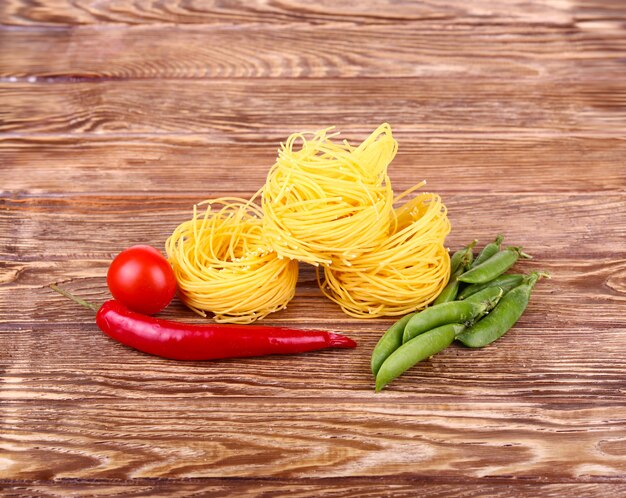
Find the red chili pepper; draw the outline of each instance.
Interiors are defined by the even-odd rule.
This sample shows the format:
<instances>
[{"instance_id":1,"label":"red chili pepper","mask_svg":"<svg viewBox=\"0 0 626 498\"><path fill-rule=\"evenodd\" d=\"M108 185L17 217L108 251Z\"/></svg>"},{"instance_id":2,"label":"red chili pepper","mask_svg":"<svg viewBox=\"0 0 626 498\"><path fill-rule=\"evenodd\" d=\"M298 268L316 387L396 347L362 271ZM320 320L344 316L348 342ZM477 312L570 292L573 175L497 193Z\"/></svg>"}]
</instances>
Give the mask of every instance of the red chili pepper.
<instances>
[{"instance_id":1,"label":"red chili pepper","mask_svg":"<svg viewBox=\"0 0 626 498\"><path fill-rule=\"evenodd\" d=\"M318 330L304 330L256 325L212 324L202 325L186 324L155 318L131 311L118 301L109 300L97 311L96 322L99 328L110 337L126 345L147 353L166 358L181 360L204 360L268 355L273 354L293 354L329 348L356 348L356 342L346 336ZM94 310L94 306L55 286L50 287L82 305Z\"/></svg>"},{"instance_id":2,"label":"red chili pepper","mask_svg":"<svg viewBox=\"0 0 626 498\"><path fill-rule=\"evenodd\" d=\"M96 316L96 323L105 334L122 343L144 352L167 358L181 360L202 360L282 354L300 353L328 348L353 348L357 345L352 339L338 334L315 330L308 331L259 325L212 324L202 325L185 324L151 317L131 311L118 301L110 300L102 305Z\"/></svg>"}]
</instances>

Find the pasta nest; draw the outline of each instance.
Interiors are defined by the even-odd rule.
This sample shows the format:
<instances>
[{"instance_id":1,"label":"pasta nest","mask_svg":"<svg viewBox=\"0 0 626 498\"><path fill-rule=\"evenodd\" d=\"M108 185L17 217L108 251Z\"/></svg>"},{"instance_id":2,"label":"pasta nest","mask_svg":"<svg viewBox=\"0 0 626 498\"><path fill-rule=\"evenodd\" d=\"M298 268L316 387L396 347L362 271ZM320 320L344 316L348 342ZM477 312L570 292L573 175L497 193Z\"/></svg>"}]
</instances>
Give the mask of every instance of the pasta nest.
<instances>
[{"instance_id":1,"label":"pasta nest","mask_svg":"<svg viewBox=\"0 0 626 498\"><path fill-rule=\"evenodd\" d=\"M348 263L336 263L317 270L317 280L322 292L341 307L348 315L360 318L370 318L393 315L403 315L425 307L437 297L448 282L450 261L448 252L444 245L446 235L451 231L446 209L438 195L423 192L394 211L394 219L389 237L377 247Z\"/></svg>"},{"instance_id":2,"label":"pasta nest","mask_svg":"<svg viewBox=\"0 0 626 498\"><path fill-rule=\"evenodd\" d=\"M294 134L281 146L276 163L269 171L262 195L264 231L269 242L278 254L314 265L328 265L335 261L347 262L381 244L387 236L392 213L393 195L387 169L397 150L397 143L392 136L389 125L383 124L357 148L346 142L336 143L331 140L335 135L328 135L328 129L311 134Z\"/></svg>"},{"instance_id":3,"label":"pasta nest","mask_svg":"<svg viewBox=\"0 0 626 498\"><path fill-rule=\"evenodd\" d=\"M250 200L233 197L205 201L197 206L208 205L203 215L199 216L195 205L193 218L179 225L166 242L167 255L176 275L181 298L185 304L200 315L205 316L207 311L214 313L216 322L248 323L284 308L293 297L298 276L298 261L281 257L267 245L263 234L261 209Z\"/></svg>"}]
</instances>

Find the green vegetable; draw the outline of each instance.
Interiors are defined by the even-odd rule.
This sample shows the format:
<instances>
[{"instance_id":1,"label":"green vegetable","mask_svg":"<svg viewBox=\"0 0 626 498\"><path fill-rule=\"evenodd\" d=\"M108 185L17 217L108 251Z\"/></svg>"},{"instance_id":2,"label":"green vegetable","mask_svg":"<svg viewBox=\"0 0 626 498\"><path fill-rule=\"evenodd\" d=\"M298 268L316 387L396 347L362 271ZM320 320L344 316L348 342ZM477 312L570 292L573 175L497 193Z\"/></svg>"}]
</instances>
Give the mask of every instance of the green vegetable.
<instances>
[{"instance_id":1,"label":"green vegetable","mask_svg":"<svg viewBox=\"0 0 626 498\"><path fill-rule=\"evenodd\" d=\"M473 258L472 248L473 248L477 241L475 240L467 246L453 254L450 265L451 273L449 281L442 291L432 304L440 304L446 302L454 301L459 289L459 283L457 277L469 268Z\"/></svg>"},{"instance_id":2,"label":"green vegetable","mask_svg":"<svg viewBox=\"0 0 626 498\"><path fill-rule=\"evenodd\" d=\"M459 288L459 282L456 275L452 275L449 282L444 288L437 298L433 301L433 305L436 305L448 302L455 301Z\"/></svg>"},{"instance_id":3,"label":"green vegetable","mask_svg":"<svg viewBox=\"0 0 626 498\"><path fill-rule=\"evenodd\" d=\"M504 238L503 234L498 234L494 241L486 245L480 253L473 262L471 266L474 267L482 263L500 251L500 246Z\"/></svg>"},{"instance_id":4,"label":"green vegetable","mask_svg":"<svg viewBox=\"0 0 626 498\"><path fill-rule=\"evenodd\" d=\"M486 313L497 303L493 301L487 301L478 303L463 301L454 301L435 305L411 317L405 327L403 337L403 344L417 336L427 331L440 326L453 323L462 323L469 322Z\"/></svg>"},{"instance_id":5,"label":"green vegetable","mask_svg":"<svg viewBox=\"0 0 626 498\"><path fill-rule=\"evenodd\" d=\"M376 376L382 364L396 349L402 345L402 340L405 327L407 323L416 313L411 313L396 321L385 333L379 340L372 353L371 362L371 369L374 376Z\"/></svg>"},{"instance_id":6,"label":"green vegetable","mask_svg":"<svg viewBox=\"0 0 626 498\"><path fill-rule=\"evenodd\" d=\"M502 297L506 292L501 288L496 286L494 287L488 287L476 293L464 300L464 302L473 302L477 303L484 302L488 301L497 304Z\"/></svg>"},{"instance_id":7,"label":"green vegetable","mask_svg":"<svg viewBox=\"0 0 626 498\"><path fill-rule=\"evenodd\" d=\"M485 283L490 281L502 274L515 264L520 256L530 259L530 256L522 252L522 247L510 247L497 253L482 263L472 268L458 277L458 281L470 283Z\"/></svg>"},{"instance_id":8,"label":"green vegetable","mask_svg":"<svg viewBox=\"0 0 626 498\"><path fill-rule=\"evenodd\" d=\"M472 242L460 250L456 252L451 256L450 260L450 264L451 274L454 274L460 267L462 263L466 265L472 264L473 256L472 249L476 244L478 240L473 240Z\"/></svg>"},{"instance_id":9,"label":"green vegetable","mask_svg":"<svg viewBox=\"0 0 626 498\"><path fill-rule=\"evenodd\" d=\"M530 297L532 289L538 280L543 276L547 276L547 274L542 272L532 272L525 280L522 284L509 291L500 301L494 309L485 317L478 321L456 338L468 347L476 348L483 347L495 341L507 332L519 319L527 307Z\"/></svg>"},{"instance_id":10,"label":"green vegetable","mask_svg":"<svg viewBox=\"0 0 626 498\"><path fill-rule=\"evenodd\" d=\"M391 354L385 361L380 368L376 377L376 392L380 391L383 387L406 371L417 363L441 351L450 345L458 334L464 330L464 324L454 323L435 328L424 333L405 343Z\"/></svg>"},{"instance_id":11,"label":"green vegetable","mask_svg":"<svg viewBox=\"0 0 626 498\"><path fill-rule=\"evenodd\" d=\"M489 287L501 287L506 292L521 284L524 279L524 275L520 274L504 274L488 282L480 284L473 284L466 287L458 294L457 299L461 300L466 299L472 295Z\"/></svg>"}]
</instances>

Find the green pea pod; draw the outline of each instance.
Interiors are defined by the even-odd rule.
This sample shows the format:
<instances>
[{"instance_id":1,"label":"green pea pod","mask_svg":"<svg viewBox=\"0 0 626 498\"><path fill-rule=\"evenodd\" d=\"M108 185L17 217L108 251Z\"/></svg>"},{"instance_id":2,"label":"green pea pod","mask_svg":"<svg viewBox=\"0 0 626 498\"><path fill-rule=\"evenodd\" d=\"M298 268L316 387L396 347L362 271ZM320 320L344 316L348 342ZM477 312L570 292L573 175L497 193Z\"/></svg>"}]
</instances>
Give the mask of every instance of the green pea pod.
<instances>
[{"instance_id":1,"label":"green pea pod","mask_svg":"<svg viewBox=\"0 0 626 498\"><path fill-rule=\"evenodd\" d=\"M463 331L465 327L463 324L449 324L430 330L418 336L404 344L389 356L380 368L376 377L376 392L379 392L383 387L406 371L417 363L426 359L441 351L447 347L454 341L455 337Z\"/></svg>"},{"instance_id":2,"label":"green pea pod","mask_svg":"<svg viewBox=\"0 0 626 498\"><path fill-rule=\"evenodd\" d=\"M504 237L502 234L498 234L494 241L486 245L476 258L472 263L471 267L474 267L482 263L500 251L500 247Z\"/></svg>"},{"instance_id":3,"label":"green pea pod","mask_svg":"<svg viewBox=\"0 0 626 498\"><path fill-rule=\"evenodd\" d=\"M507 271L521 257L530 258L532 257L522 252L522 247L509 247L501 251L482 263L472 268L458 277L459 281L473 284L478 283L485 283L490 281Z\"/></svg>"},{"instance_id":4,"label":"green pea pod","mask_svg":"<svg viewBox=\"0 0 626 498\"><path fill-rule=\"evenodd\" d=\"M495 306L496 302L490 301L485 301L480 303L461 301L454 301L435 305L421 312L414 315L407 323L404 330L403 339L403 344L417 336L427 331L440 326L453 323L464 323L474 321L477 317L486 313Z\"/></svg>"},{"instance_id":5,"label":"green pea pod","mask_svg":"<svg viewBox=\"0 0 626 498\"><path fill-rule=\"evenodd\" d=\"M466 346L473 348L478 348L483 347L497 340L509 330L519 319L527 307L530 297L532 289L538 280L543 276L549 276L545 273L541 272L532 272L525 280L522 284L516 287L507 293L487 316L478 321L456 338Z\"/></svg>"},{"instance_id":6,"label":"green pea pod","mask_svg":"<svg viewBox=\"0 0 626 498\"><path fill-rule=\"evenodd\" d=\"M501 287L506 292L507 292L521 284L526 276L520 274L504 274L486 283L478 284L473 284L466 287L460 292L458 294L457 299L463 300L468 298L474 294L483 290L489 287Z\"/></svg>"},{"instance_id":7,"label":"green pea pod","mask_svg":"<svg viewBox=\"0 0 626 498\"><path fill-rule=\"evenodd\" d=\"M450 265L451 275L455 274L462 264L467 265L471 264L473 257L472 248L477 244L477 240L473 240L472 242L463 248L453 254L450 259Z\"/></svg>"},{"instance_id":8,"label":"green pea pod","mask_svg":"<svg viewBox=\"0 0 626 498\"><path fill-rule=\"evenodd\" d=\"M439 295L433 302L433 305L436 305L448 302L455 301L459 288L459 282L456 276L451 276L450 280Z\"/></svg>"},{"instance_id":9,"label":"green pea pod","mask_svg":"<svg viewBox=\"0 0 626 498\"><path fill-rule=\"evenodd\" d=\"M472 247L478 242L475 240L467 246L453 254L450 267L451 273L448 283L434 301L433 304L440 304L446 302L450 302L455 300L459 289L459 280L456 278L468 269L473 259Z\"/></svg>"},{"instance_id":10,"label":"green pea pod","mask_svg":"<svg viewBox=\"0 0 626 498\"><path fill-rule=\"evenodd\" d=\"M486 302L486 301L498 303L499 301L506 292L500 287L494 286L496 287L488 287L476 293L464 300L464 302Z\"/></svg>"},{"instance_id":11,"label":"green pea pod","mask_svg":"<svg viewBox=\"0 0 626 498\"><path fill-rule=\"evenodd\" d=\"M371 362L371 369L374 376L377 374L380 367L383 363L396 349L402 345L402 340L405 327L407 323L415 313L411 313L403 317L392 325L379 340L372 353Z\"/></svg>"}]
</instances>

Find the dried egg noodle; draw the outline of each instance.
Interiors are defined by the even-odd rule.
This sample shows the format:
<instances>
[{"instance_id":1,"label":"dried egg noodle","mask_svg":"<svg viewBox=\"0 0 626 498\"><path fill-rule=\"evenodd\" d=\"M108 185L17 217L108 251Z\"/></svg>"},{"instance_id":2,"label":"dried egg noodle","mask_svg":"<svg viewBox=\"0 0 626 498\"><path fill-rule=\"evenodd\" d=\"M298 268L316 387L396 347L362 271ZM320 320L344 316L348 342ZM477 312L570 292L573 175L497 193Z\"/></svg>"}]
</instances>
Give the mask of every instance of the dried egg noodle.
<instances>
[{"instance_id":1,"label":"dried egg noodle","mask_svg":"<svg viewBox=\"0 0 626 498\"><path fill-rule=\"evenodd\" d=\"M310 134L294 134L281 146L276 163L269 171L262 196L264 220L264 233L278 254L306 263L327 265L335 261L347 262L381 244L388 237L393 205L393 194L386 169L398 150L388 124L383 124L358 147L352 147L348 142L336 143L330 140L336 135L327 135L329 129Z\"/></svg>"},{"instance_id":2,"label":"dried egg noodle","mask_svg":"<svg viewBox=\"0 0 626 498\"><path fill-rule=\"evenodd\" d=\"M269 172L265 186L250 199L223 198L202 202L209 205L200 217L195 205L192 219L181 224L166 241L166 250L176 276L182 300L195 311L206 317L206 311L214 313L216 322L248 323L284 308L294 295L298 272L298 261L316 265L318 282L324 294L339 305L345 313L355 317L376 317L386 315L402 315L424 307L435 299L448 282L450 263L444 242L450 228L446 209L438 195L423 192L394 210L394 204L424 184L416 185L395 198L387 172L388 166L398 150L389 125L383 124L357 147L345 142L334 142L329 130L291 135L281 147L276 162ZM260 194L262 208L254 202Z\"/></svg>"},{"instance_id":3,"label":"dried egg noodle","mask_svg":"<svg viewBox=\"0 0 626 498\"><path fill-rule=\"evenodd\" d=\"M323 268L323 279L318 268L317 273L318 282L323 293L340 306L344 312L351 316L365 318L393 315L404 315L426 306L436 298L448 282L450 261L448 253L444 246L444 240L450 229L445 207L438 195L423 192L396 210L393 233L378 247L368 253L361 255L349 264L335 263ZM397 198L405 196L408 191Z\"/></svg>"},{"instance_id":4,"label":"dried egg noodle","mask_svg":"<svg viewBox=\"0 0 626 498\"><path fill-rule=\"evenodd\" d=\"M166 242L167 255L176 275L181 297L187 306L205 317L207 311L214 313L215 322L248 323L284 308L293 297L298 276L298 261L279 257L265 242L262 231L261 209L251 200L232 198L220 198L199 203L208 205L204 215L199 217L195 205L192 219L179 225Z\"/></svg>"}]
</instances>

